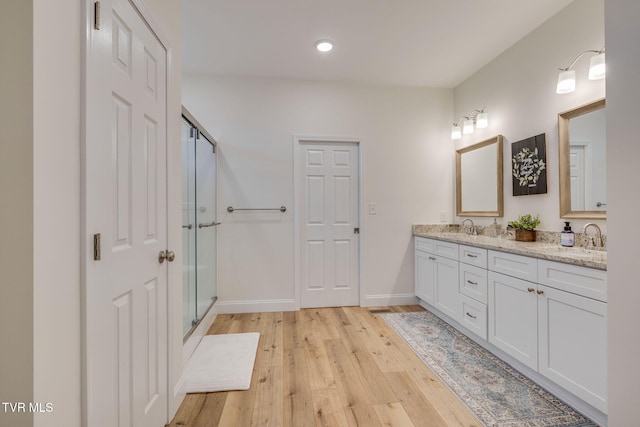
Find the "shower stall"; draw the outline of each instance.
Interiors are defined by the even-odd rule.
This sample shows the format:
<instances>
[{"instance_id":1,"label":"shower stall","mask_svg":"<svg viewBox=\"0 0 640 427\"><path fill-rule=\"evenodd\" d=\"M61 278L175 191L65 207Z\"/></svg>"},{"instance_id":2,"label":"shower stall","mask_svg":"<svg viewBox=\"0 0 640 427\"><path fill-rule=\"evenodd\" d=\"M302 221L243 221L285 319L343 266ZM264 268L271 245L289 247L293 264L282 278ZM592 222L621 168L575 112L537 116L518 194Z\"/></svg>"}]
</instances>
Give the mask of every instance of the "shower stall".
<instances>
[{"instance_id":1,"label":"shower stall","mask_svg":"<svg viewBox=\"0 0 640 427\"><path fill-rule=\"evenodd\" d=\"M198 123L188 111L183 108L182 123L182 220L183 260L183 335L186 339L215 302L217 294L217 270L216 266L217 252L217 228L219 224L216 219L216 142Z\"/></svg>"}]
</instances>

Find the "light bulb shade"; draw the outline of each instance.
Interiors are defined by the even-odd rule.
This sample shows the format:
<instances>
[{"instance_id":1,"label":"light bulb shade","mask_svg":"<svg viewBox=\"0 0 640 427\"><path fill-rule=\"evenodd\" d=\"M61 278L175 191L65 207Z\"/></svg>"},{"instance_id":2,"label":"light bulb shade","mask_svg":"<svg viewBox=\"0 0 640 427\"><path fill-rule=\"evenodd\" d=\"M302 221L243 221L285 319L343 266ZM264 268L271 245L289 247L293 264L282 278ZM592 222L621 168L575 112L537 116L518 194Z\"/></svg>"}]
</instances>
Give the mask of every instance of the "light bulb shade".
<instances>
[{"instance_id":1,"label":"light bulb shade","mask_svg":"<svg viewBox=\"0 0 640 427\"><path fill-rule=\"evenodd\" d=\"M605 78L605 54L603 51L602 53L592 56L590 62L589 74L588 78L591 80L597 80Z\"/></svg>"},{"instance_id":2,"label":"light bulb shade","mask_svg":"<svg viewBox=\"0 0 640 427\"><path fill-rule=\"evenodd\" d=\"M468 119L463 122L463 134L471 134L474 132L474 128L473 121L469 119Z\"/></svg>"},{"instance_id":3,"label":"light bulb shade","mask_svg":"<svg viewBox=\"0 0 640 427\"><path fill-rule=\"evenodd\" d=\"M320 40L315 43L315 45L316 49L321 52L328 52L332 50L333 48L333 42L329 40Z\"/></svg>"},{"instance_id":4,"label":"light bulb shade","mask_svg":"<svg viewBox=\"0 0 640 427\"><path fill-rule=\"evenodd\" d=\"M462 131L460 126L455 125L452 127L451 138L454 140L461 139L462 135Z\"/></svg>"},{"instance_id":5,"label":"light bulb shade","mask_svg":"<svg viewBox=\"0 0 640 427\"><path fill-rule=\"evenodd\" d=\"M483 128L487 128L488 126L488 114L484 112L481 112L477 114L476 119L476 127L480 129Z\"/></svg>"},{"instance_id":6,"label":"light bulb shade","mask_svg":"<svg viewBox=\"0 0 640 427\"><path fill-rule=\"evenodd\" d=\"M560 72L558 79L557 90L555 91L559 94L564 94L572 92L575 90L576 83L575 78L575 70L566 70Z\"/></svg>"}]
</instances>

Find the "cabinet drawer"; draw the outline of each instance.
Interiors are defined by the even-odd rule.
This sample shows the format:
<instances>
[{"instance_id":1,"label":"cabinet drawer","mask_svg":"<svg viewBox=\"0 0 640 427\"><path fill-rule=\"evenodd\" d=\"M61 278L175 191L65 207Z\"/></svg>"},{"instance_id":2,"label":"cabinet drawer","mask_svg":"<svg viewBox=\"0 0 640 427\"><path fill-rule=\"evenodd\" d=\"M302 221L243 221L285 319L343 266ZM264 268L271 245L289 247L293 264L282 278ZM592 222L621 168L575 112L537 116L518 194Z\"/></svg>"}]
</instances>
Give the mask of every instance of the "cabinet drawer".
<instances>
[{"instance_id":1,"label":"cabinet drawer","mask_svg":"<svg viewBox=\"0 0 640 427\"><path fill-rule=\"evenodd\" d=\"M474 266L461 263L459 275L460 279L459 286L459 290L461 294L465 295L485 304L487 303L487 270Z\"/></svg>"},{"instance_id":2,"label":"cabinet drawer","mask_svg":"<svg viewBox=\"0 0 640 427\"><path fill-rule=\"evenodd\" d=\"M429 239L420 237L415 237L415 249L418 250L426 252L433 253L435 252L435 247L434 240Z\"/></svg>"},{"instance_id":3,"label":"cabinet drawer","mask_svg":"<svg viewBox=\"0 0 640 427\"><path fill-rule=\"evenodd\" d=\"M488 253L488 269L497 272L510 276L533 282L537 282L538 269L537 264L537 259L524 256L490 250Z\"/></svg>"},{"instance_id":4,"label":"cabinet drawer","mask_svg":"<svg viewBox=\"0 0 640 427\"><path fill-rule=\"evenodd\" d=\"M485 269L487 268L487 250L485 249L469 246L463 245L459 245L459 260L464 263L472 265Z\"/></svg>"},{"instance_id":5,"label":"cabinet drawer","mask_svg":"<svg viewBox=\"0 0 640 427\"><path fill-rule=\"evenodd\" d=\"M430 253L454 260L458 260L458 244L444 241L419 237L415 237L415 249L421 251Z\"/></svg>"},{"instance_id":6,"label":"cabinet drawer","mask_svg":"<svg viewBox=\"0 0 640 427\"><path fill-rule=\"evenodd\" d=\"M590 268L544 260L538 260L538 283L561 290L605 302L607 301L607 272Z\"/></svg>"},{"instance_id":7,"label":"cabinet drawer","mask_svg":"<svg viewBox=\"0 0 640 427\"><path fill-rule=\"evenodd\" d=\"M458 244L454 243L435 240L434 242L435 246L435 254L454 260L458 260Z\"/></svg>"},{"instance_id":8,"label":"cabinet drawer","mask_svg":"<svg viewBox=\"0 0 640 427\"><path fill-rule=\"evenodd\" d=\"M466 328L480 337L485 340L487 339L487 306L473 299L463 295L462 297L462 313L461 324Z\"/></svg>"}]
</instances>

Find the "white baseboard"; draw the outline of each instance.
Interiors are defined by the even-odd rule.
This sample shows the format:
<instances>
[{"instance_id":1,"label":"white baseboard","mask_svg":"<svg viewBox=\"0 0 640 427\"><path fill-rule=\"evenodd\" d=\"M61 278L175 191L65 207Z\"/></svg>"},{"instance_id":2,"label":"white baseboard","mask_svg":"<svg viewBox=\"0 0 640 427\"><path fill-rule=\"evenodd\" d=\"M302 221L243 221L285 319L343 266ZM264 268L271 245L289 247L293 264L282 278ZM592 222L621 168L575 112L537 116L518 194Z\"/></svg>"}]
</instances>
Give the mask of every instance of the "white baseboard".
<instances>
[{"instance_id":1,"label":"white baseboard","mask_svg":"<svg viewBox=\"0 0 640 427\"><path fill-rule=\"evenodd\" d=\"M295 311L299 309L296 307L295 300L291 299L283 299L281 300L263 300L241 301L218 301L217 304L219 314L255 313L262 312Z\"/></svg>"},{"instance_id":2,"label":"white baseboard","mask_svg":"<svg viewBox=\"0 0 640 427\"><path fill-rule=\"evenodd\" d=\"M419 300L414 293L409 293L405 294L392 294L370 295L366 295L362 304L362 307L380 306L408 305L413 305L418 304Z\"/></svg>"}]
</instances>

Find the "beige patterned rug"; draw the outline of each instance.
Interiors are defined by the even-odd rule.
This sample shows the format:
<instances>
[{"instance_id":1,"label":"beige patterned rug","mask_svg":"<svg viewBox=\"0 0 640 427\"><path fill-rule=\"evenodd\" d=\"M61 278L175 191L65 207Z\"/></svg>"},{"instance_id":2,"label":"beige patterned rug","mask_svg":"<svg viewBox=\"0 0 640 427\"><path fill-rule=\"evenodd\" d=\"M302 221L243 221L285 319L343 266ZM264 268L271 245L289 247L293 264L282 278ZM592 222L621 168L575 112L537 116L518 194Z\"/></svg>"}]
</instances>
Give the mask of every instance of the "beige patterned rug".
<instances>
[{"instance_id":1,"label":"beige patterned rug","mask_svg":"<svg viewBox=\"0 0 640 427\"><path fill-rule=\"evenodd\" d=\"M498 427L591 427L596 425L541 387L446 323L430 312L380 314L383 318L409 345L421 359L459 398L485 426Z\"/></svg>"}]
</instances>

